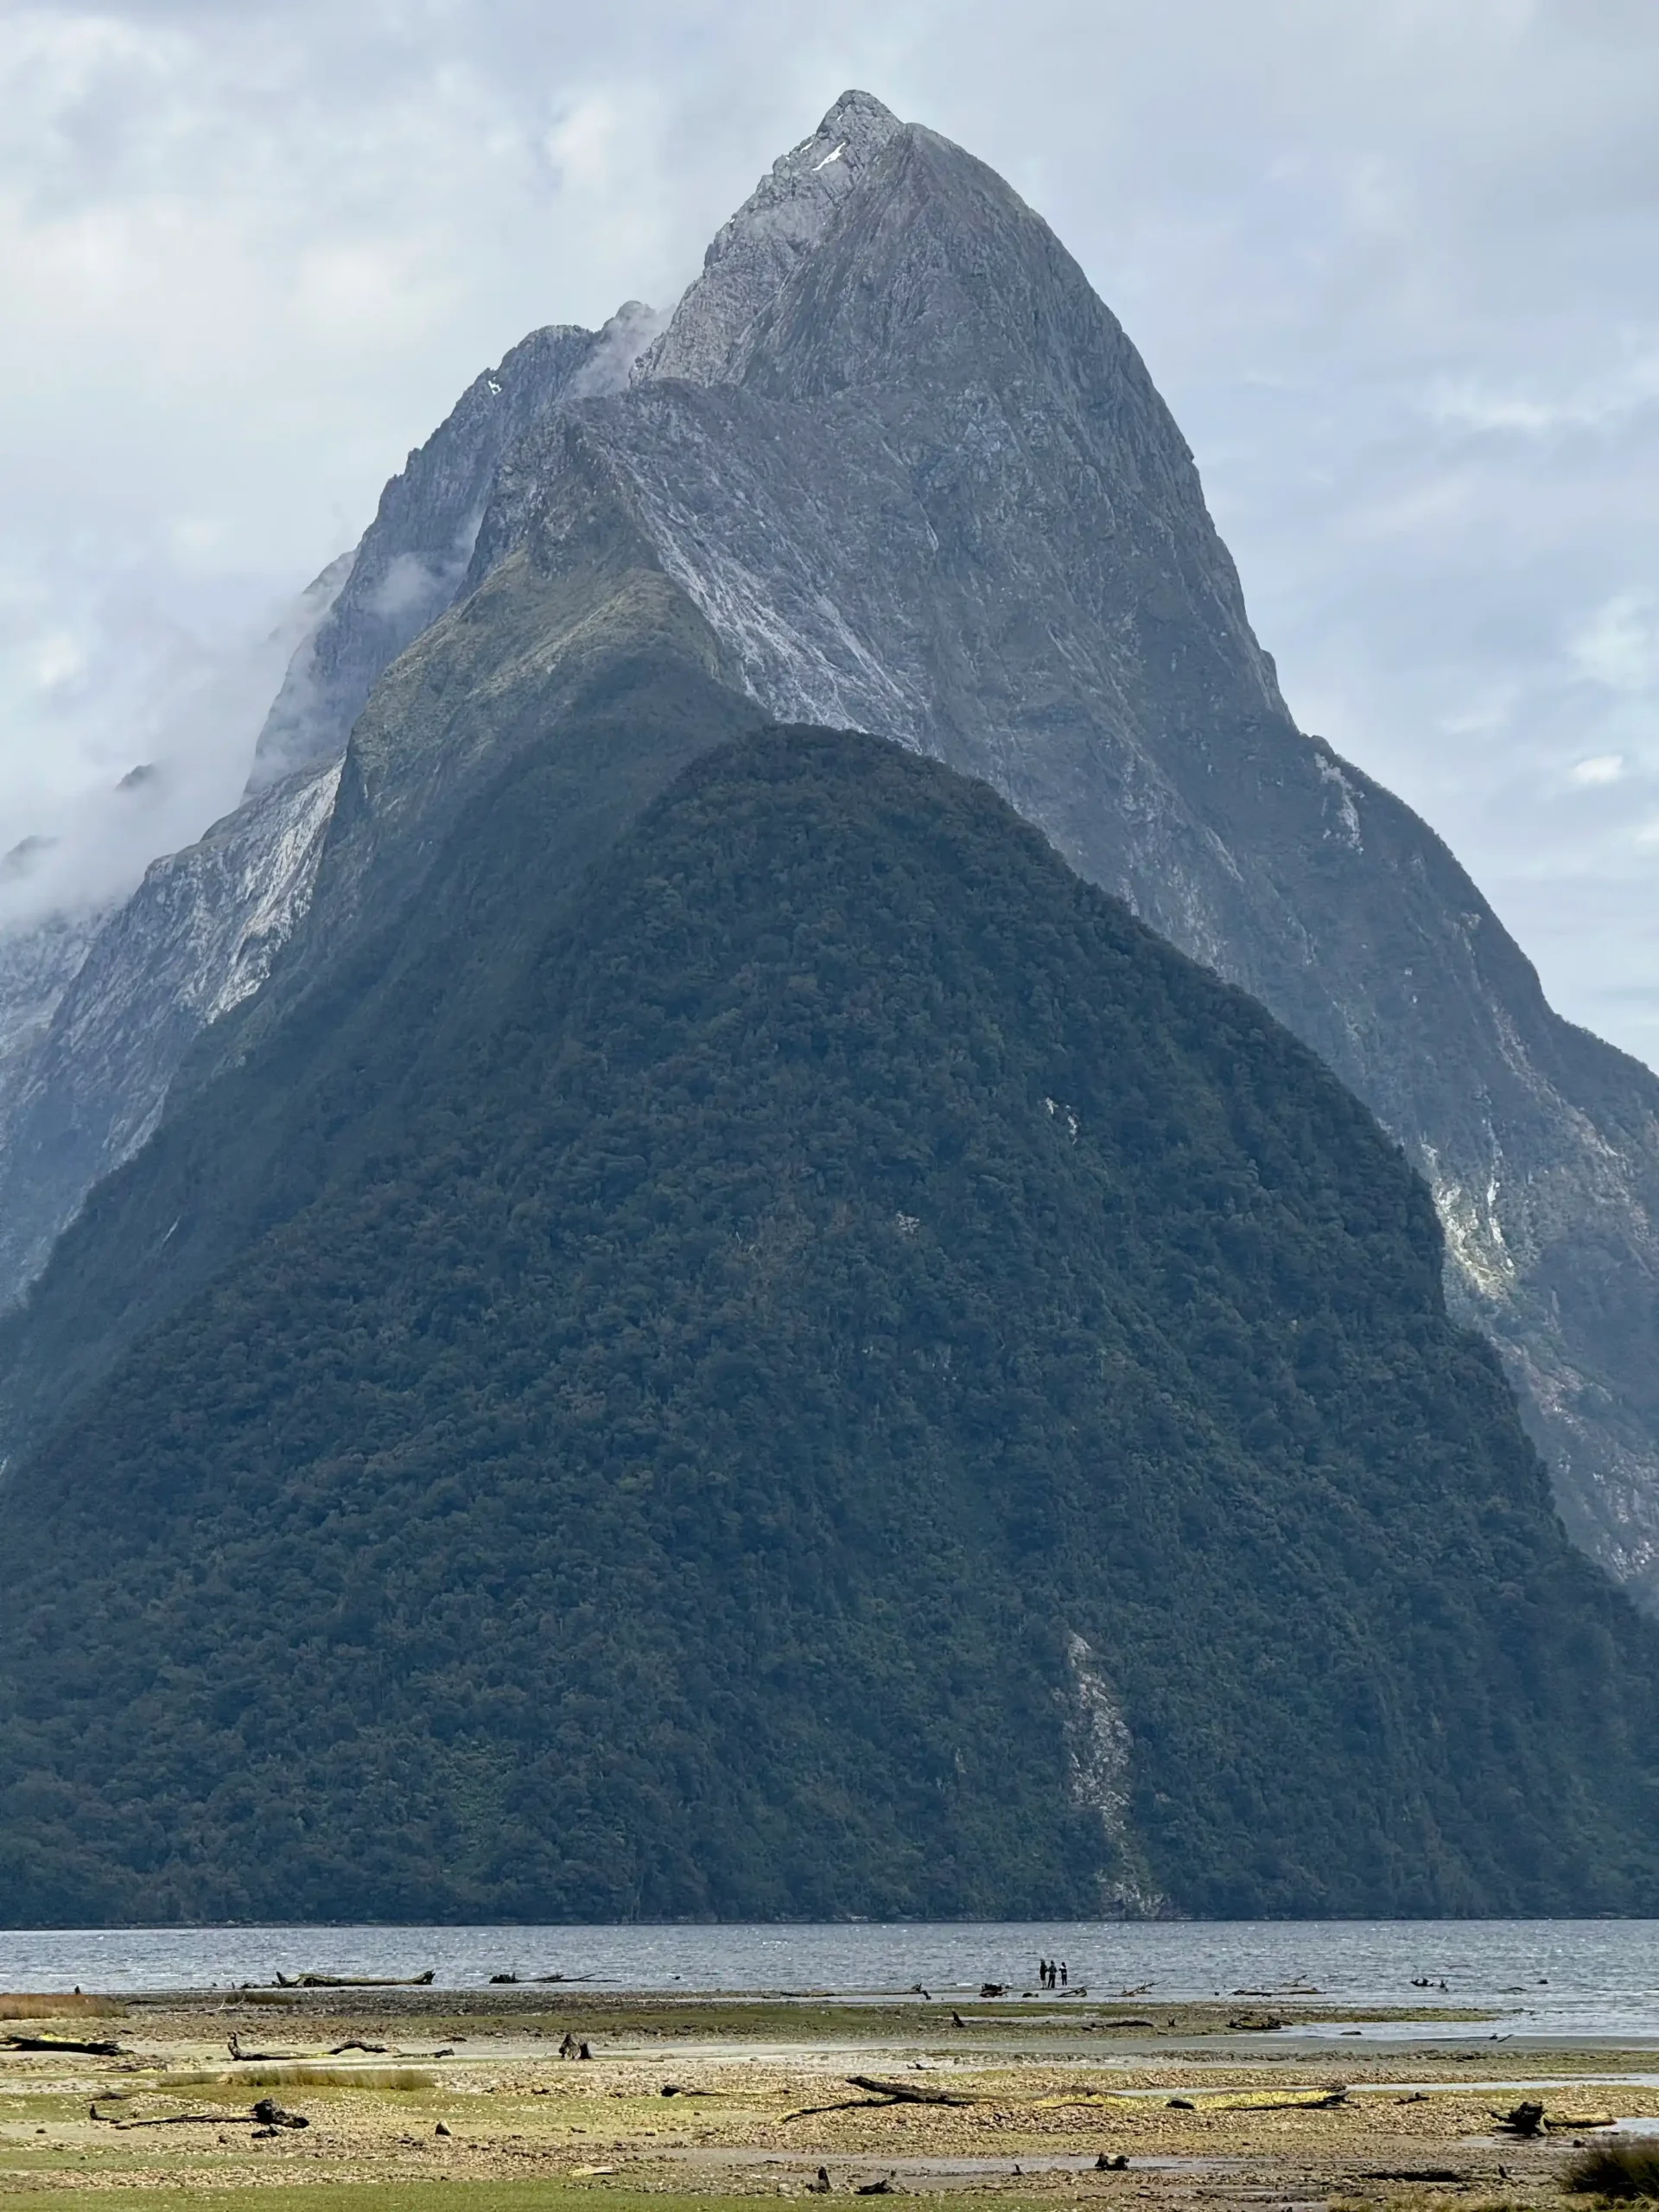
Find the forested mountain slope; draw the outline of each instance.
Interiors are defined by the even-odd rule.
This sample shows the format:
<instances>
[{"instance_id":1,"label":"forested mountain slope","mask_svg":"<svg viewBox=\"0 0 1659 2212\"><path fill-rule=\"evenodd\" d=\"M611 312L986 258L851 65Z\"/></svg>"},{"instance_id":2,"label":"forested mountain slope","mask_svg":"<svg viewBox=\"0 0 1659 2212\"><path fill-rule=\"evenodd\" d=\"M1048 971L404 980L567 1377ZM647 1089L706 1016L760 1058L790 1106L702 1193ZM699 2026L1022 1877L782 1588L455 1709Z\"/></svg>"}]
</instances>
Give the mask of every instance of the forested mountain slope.
<instances>
[{"instance_id":1,"label":"forested mountain slope","mask_svg":"<svg viewBox=\"0 0 1659 2212\"><path fill-rule=\"evenodd\" d=\"M505 562L466 608L438 625L406 658L381 722L366 716L342 772L314 899L268 985L207 1031L184 1064L165 1118L143 1152L96 1188L24 1305L0 1318L0 1419L15 1471L133 1338L210 1281L254 1239L311 1202L346 1162L373 1153L382 1117L437 1084L596 854L696 753L760 722L753 703L715 679L719 654L694 610L622 542L594 560L577 595L550 591L524 561ZM499 809L479 829L473 809L529 760L541 798L531 813ZM400 844L397 797L434 778L433 809ZM390 747L408 763L384 808L375 803Z\"/></svg>"},{"instance_id":2,"label":"forested mountain slope","mask_svg":"<svg viewBox=\"0 0 1659 2212\"><path fill-rule=\"evenodd\" d=\"M313 1191L131 1346L8 1488L8 1603L0 1616L0 1894L16 1920L882 1913L1651 1911L1659 1903L1651 1697L1659 1637L1567 1542L1491 1351L1446 1319L1430 1198L1366 1113L1287 1032L1077 878L988 790L875 739L807 729L729 734L748 711L683 657L596 665L584 691L470 791L429 872L410 951L357 982L353 1032L305 999L202 1085L115 1188L155 1176L182 1128L227 1136L278 1051L311 1054ZM575 869L572 791L607 763L612 803L588 821L591 872Z\"/></svg>"}]
</instances>

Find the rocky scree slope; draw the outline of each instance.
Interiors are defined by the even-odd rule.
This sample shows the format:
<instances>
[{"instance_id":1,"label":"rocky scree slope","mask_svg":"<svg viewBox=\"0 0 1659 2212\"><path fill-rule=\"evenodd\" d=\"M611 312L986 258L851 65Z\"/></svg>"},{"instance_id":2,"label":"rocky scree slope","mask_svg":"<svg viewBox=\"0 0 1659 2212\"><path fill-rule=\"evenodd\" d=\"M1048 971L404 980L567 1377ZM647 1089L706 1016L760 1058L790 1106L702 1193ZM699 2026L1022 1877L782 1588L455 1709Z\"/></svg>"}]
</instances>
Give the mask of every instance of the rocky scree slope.
<instances>
[{"instance_id":1,"label":"rocky scree slope","mask_svg":"<svg viewBox=\"0 0 1659 2212\"><path fill-rule=\"evenodd\" d=\"M623 393L548 422L508 456L480 531L472 581L517 551L551 572L585 557L559 531L573 504L615 510L701 611L745 687L769 714L880 730L991 782L1086 876L1116 892L1169 940L1260 997L1370 1103L1430 1183L1446 1229L1451 1294L1500 1347L1555 1473L1557 1499L1575 1538L1651 1602L1659 1578L1659 1084L1647 1070L1552 1013L1529 963L1446 846L1405 806L1294 723L1249 625L1236 571L1209 518L1192 455L1126 336L1049 228L992 172L954 145L851 94L774 171L711 249L708 267Z\"/></svg>"},{"instance_id":2,"label":"rocky scree slope","mask_svg":"<svg viewBox=\"0 0 1659 2212\"><path fill-rule=\"evenodd\" d=\"M245 802L192 847L156 862L130 900L66 949L60 923L0 950L0 1009L16 1005L17 1037L0 1040L6 1082L0 1096L0 1306L31 1282L92 1185L134 1152L156 1122L170 1084L196 1036L259 987L308 904L349 728L382 671L449 605L465 576L480 516L500 456L553 406L620 385L660 319L631 302L598 333L563 326L535 332L469 387L448 418L385 488L377 516L358 546L312 587L315 613L258 740ZM31 982L49 951L54 990L44 1002Z\"/></svg>"},{"instance_id":3,"label":"rocky scree slope","mask_svg":"<svg viewBox=\"0 0 1659 2212\"><path fill-rule=\"evenodd\" d=\"M1081 880L989 791L880 740L815 730L728 734L747 710L683 658L633 655L472 794L428 878L423 975L358 993L357 1065L428 1053L435 993L450 1035L326 1184L125 1356L9 1490L8 1604L0 1620L0 1897L30 1924L321 1912L395 1917L1650 1910L1659 1897L1650 1691L1659 1636L1567 1542L1493 1355L1446 1317L1430 1198L1363 1108L1287 1031ZM676 753L690 763L584 877L573 868L572 790L623 756L650 782ZM242 1109L231 1070L194 1093L181 1120Z\"/></svg>"}]
</instances>

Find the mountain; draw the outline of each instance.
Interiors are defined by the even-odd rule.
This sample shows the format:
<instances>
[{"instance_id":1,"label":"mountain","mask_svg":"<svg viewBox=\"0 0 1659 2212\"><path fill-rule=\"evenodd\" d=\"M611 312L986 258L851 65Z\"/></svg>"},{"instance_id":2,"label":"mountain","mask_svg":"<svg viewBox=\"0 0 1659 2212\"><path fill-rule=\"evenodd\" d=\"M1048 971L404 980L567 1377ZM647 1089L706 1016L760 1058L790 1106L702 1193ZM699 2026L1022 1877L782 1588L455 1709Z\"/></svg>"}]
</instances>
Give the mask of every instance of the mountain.
<instances>
[{"instance_id":1,"label":"mountain","mask_svg":"<svg viewBox=\"0 0 1659 2212\"><path fill-rule=\"evenodd\" d=\"M601 334L541 332L480 380L387 494L329 616L298 658L259 747L253 791L301 767L331 775L354 716L367 716L346 823L329 821L343 872L382 903L410 895L472 756L452 753L456 683L497 683L487 657L500 644L507 692L536 698L535 656L565 632L597 556L678 589L706 626L710 664L769 715L874 729L991 782L1072 861L1182 949L1259 997L1368 1102L1431 1185L1446 1236L1449 1295L1502 1350L1573 1536L1649 1604L1659 1592L1659 1085L1646 1070L1551 1013L1530 966L1446 848L1403 805L1291 720L1205 508L1191 454L1121 328L1041 219L971 156L854 92L779 162L721 231L667 327L631 306ZM149 884L87 979L109 1025L66 1000L17 1135L0 1155L0 1293L22 1287L92 1185L153 1122L190 1037L243 968L238 913L276 903L292 928L308 893L310 846L276 806L258 898L196 855L175 864L214 900L194 936L170 920L194 893ZM90 1374L168 1289L145 1281L126 1320L102 1298L73 1368ZM397 714L435 734L417 769L400 753L383 775L372 759ZM353 893L307 939L314 968L363 919ZM435 617L453 599L478 613L475 635ZM308 819L322 801L316 784L293 786ZM24 1421L0 1437L14 1455L33 1432ZM302 856L284 893L280 853Z\"/></svg>"},{"instance_id":2,"label":"mountain","mask_svg":"<svg viewBox=\"0 0 1659 2212\"><path fill-rule=\"evenodd\" d=\"M0 1305L13 1300L35 1277L94 1184L137 1150L156 1123L171 1084L196 1036L260 986L308 903L348 732L377 678L452 601L465 575L485 499L504 453L550 408L620 385L660 319L631 301L598 334L567 326L535 332L467 389L449 416L385 489L378 514L358 546L310 587L311 616L258 741L245 802L193 846L153 863L135 896L94 927L55 919L0 942Z\"/></svg>"},{"instance_id":3,"label":"mountain","mask_svg":"<svg viewBox=\"0 0 1659 2212\"><path fill-rule=\"evenodd\" d=\"M1654 1631L1567 1544L1491 1353L1446 1317L1440 1271L1549 1379L1582 1332L1613 1382L1564 1404L1600 1456L1558 1471L1580 1535L1638 1572L1642 1367L1595 1315L1639 1277L1646 1076L1550 1017L1522 961L1424 826L1288 720L1183 445L1130 346L1050 232L971 157L853 94L776 167L624 387L554 392L486 454L433 458L433 502L393 494L283 696L239 821L317 794L302 891L267 937L237 935L245 868L181 860L258 969L214 955L143 1146L97 1183L0 1337L6 1605L0 1609L0 1879L18 1918L921 1912L1651 1911ZM1533 1179L1459 1210L1488 1124ZM107 969L108 1027L149 972L138 944ZM1330 1069L1380 1108L1405 1160Z\"/></svg>"},{"instance_id":4,"label":"mountain","mask_svg":"<svg viewBox=\"0 0 1659 2212\"><path fill-rule=\"evenodd\" d=\"M137 1185L190 1126L224 1142L270 1077L302 1059L334 1173L123 1356L8 1489L8 1603L0 1616L0 1896L29 1924L215 1918L1649 1911L1659 1897L1651 1691L1659 1636L1567 1541L1492 1353L1446 1316L1433 1202L1363 1107L1256 1003L1167 947L979 785L881 739L769 728L685 644L625 620L626 583L571 696L456 809L417 906L351 991L346 1027L303 998L188 1097L116 1185ZM373 1125L344 1143L333 1116L353 1082Z\"/></svg>"}]
</instances>

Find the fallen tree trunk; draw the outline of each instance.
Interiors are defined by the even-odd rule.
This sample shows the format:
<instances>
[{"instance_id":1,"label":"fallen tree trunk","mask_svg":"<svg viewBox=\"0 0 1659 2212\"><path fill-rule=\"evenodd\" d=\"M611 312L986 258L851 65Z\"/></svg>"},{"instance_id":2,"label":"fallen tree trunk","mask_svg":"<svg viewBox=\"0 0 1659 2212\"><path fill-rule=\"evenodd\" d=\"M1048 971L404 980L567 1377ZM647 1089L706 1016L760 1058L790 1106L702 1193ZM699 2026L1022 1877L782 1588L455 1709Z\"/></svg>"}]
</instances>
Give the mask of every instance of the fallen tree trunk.
<instances>
[{"instance_id":1,"label":"fallen tree trunk","mask_svg":"<svg viewBox=\"0 0 1659 2212\"><path fill-rule=\"evenodd\" d=\"M270 2132L279 2129L306 2129L311 2124L306 2116L284 2112L271 2098L261 2099L248 2114L219 2112L165 2115L127 2121L99 2112L95 2101L89 2108L90 2119L121 2131L178 2125L247 2126Z\"/></svg>"},{"instance_id":2,"label":"fallen tree trunk","mask_svg":"<svg viewBox=\"0 0 1659 2212\"><path fill-rule=\"evenodd\" d=\"M973 2103L971 2098L938 2089L929 2088L912 2084L884 2081L874 2077L848 2076L849 2085L895 2102L963 2107Z\"/></svg>"},{"instance_id":3,"label":"fallen tree trunk","mask_svg":"<svg viewBox=\"0 0 1659 2212\"><path fill-rule=\"evenodd\" d=\"M7 2047L19 2050L44 2053L87 2055L111 2057L126 2055L122 2046L113 2040L73 2040L8 2034L4 2039Z\"/></svg>"},{"instance_id":4,"label":"fallen tree trunk","mask_svg":"<svg viewBox=\"0 0 1659 2212\"><path fill-rule=\"evenodd\" d=\"M863 2076L848 2076L849 2085L868 2093L863 2097L813 2107L804 2107L785 2115L785 2121L855 2109L876 2109L906 2104L964 2107L973 2104L974 2099L948 2092Z\"/></svg>"},{"instance_id":5,"label":"fallen tree trunk","mask_svg":"<svg viewBox=\"0 0 1659 2212\"><path fill-rule=\"evenodd\" d=\"M430 1986L435 1980L435 1969L429 1969L412 1977L343 1977L308 1972L292 1977L284 1976L279 1970L276 1977L276 1986L280 1988L359 1988L409 1987Z\"/></svg>"},{"instance_id":6,"label":"fallen tree trunk","mask_svg":"<svg viewBox=\"0 0 1659 2212\"><path fill-rule=\"evenodd\" d=\"M220 2113L168 2115L142 2120L125 2120L99 2112L95 2102L88 2108L91 2120L122 2131L175 2125L254 2126L257 2124L251 2115Z\"/></svg>"}]
</instances>

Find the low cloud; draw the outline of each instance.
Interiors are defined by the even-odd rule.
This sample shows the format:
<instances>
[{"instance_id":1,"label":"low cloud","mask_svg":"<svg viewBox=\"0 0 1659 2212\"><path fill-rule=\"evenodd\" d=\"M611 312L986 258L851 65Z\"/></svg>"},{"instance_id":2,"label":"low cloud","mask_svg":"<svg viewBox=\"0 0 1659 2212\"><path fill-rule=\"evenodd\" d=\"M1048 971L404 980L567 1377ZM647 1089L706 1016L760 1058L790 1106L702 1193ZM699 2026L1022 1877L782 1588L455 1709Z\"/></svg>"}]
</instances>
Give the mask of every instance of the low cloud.
<instances>
[{"instance_id":1,"label":"low cloud","mask_svg":"<svg viewBox=\"0 0 1659 2212\"><path fill-rule=\"evenodd\" d=\"M208 638L195 632L128 578L111 582L66 607L67 585L54 594L66 626L52 656L11 655L6 725L14 771L0 824L0 930L29 925L49 914L99 912L131 893L150 860L192 842L238 799L259 728L284 670L317 611L302 597L284 606L226 609Z\"/></svg>"},{"instance_id":2,"label":"low cloud","mask_svg":"<svg viewBox=\"0 0 1659 2212\"><path fill-rule=\"evenodd\" d=\"M1571 772L1571 780L1580 786L1594 788L1610 785L1620 782L1624 777L1626 766L1623 754L1612 753L1588 757L1575 763Z\"/></svg>"},{"instance_id":3,"label":"low cloud","mask_svg":"<svg viewBox=\"0 0 1659 2212\"><path fill-rule=\"evenodd\" d=\"M1659 601L1649 591L1630 590L1618 593L1601 606L1571 640L1570 651L1574 662L1585 677L1610 691L1636 695L1659 689Z\"/></svg>"},{"instance_id":4,"label":"low cloud","mask_svg":"<svg viewBox=\"0 0 1659 2212\"><path fill-rule=\"evenodd\" d=\"M433 604L443 590L450 573L435 569L416 554L407 553L396 556L368 598L370 611L392 621ZM467 562L462 557L458 566L463 574Z\"/></svg>"}]
</instances>

